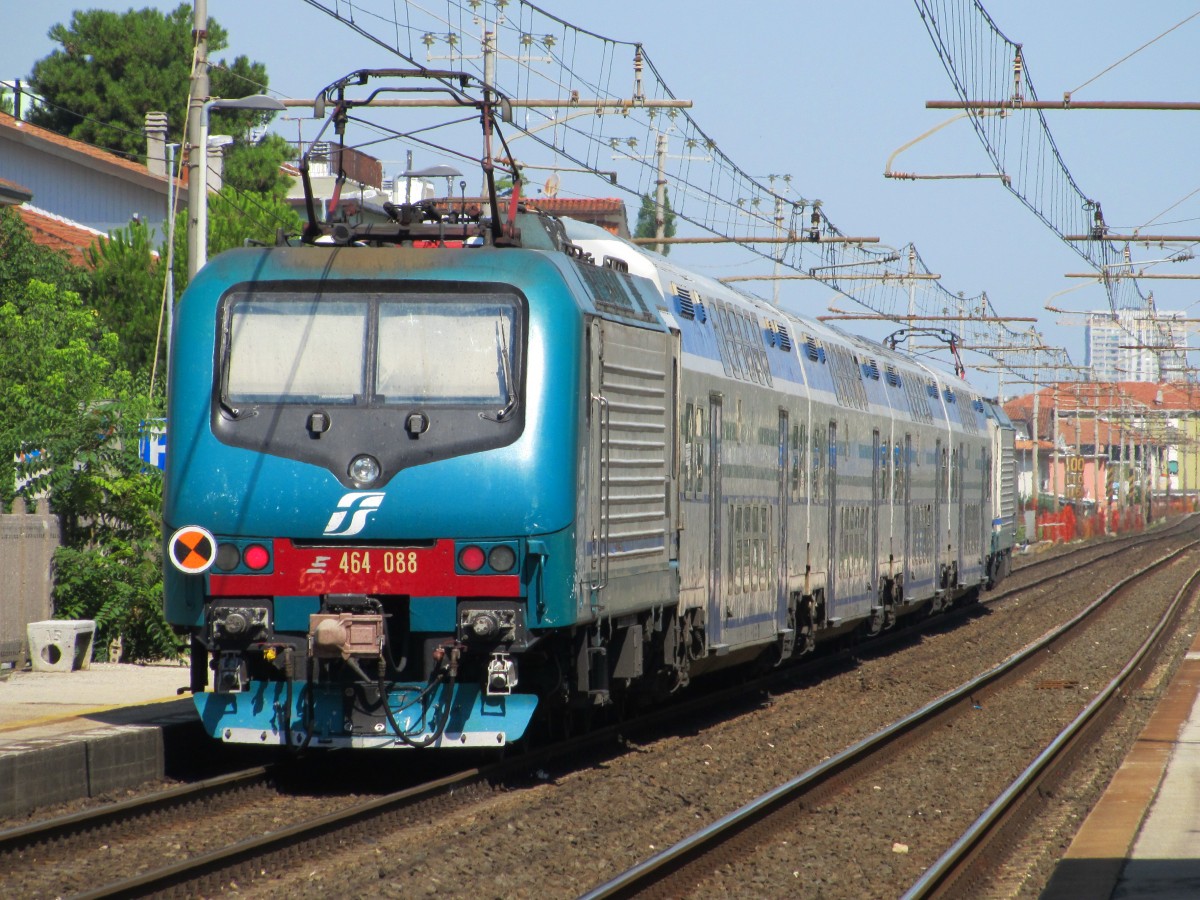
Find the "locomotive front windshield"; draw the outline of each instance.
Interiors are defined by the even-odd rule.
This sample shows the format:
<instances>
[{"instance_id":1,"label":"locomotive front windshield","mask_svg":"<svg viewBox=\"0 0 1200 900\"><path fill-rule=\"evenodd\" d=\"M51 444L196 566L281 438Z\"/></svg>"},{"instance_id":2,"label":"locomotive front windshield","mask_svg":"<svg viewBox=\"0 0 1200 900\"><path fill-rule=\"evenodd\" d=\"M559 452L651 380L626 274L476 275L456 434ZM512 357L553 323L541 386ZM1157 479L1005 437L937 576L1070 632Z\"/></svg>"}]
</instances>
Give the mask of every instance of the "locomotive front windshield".
<instances>
[{"instance_id":1,"label":"locomotive front windshield","mask_svg":"<svg viewBox=\"0 0 1200 900\"><path fill-rule=\"evenodd\" d=\"M369 293L318 296L284 292L242 292L225 298L225 358L222 396L231 407L265 403L394 404L479 404L501 408L515 401L520 307L515 297L493 294L398 295Z\"/></svg>"}]
</instances>

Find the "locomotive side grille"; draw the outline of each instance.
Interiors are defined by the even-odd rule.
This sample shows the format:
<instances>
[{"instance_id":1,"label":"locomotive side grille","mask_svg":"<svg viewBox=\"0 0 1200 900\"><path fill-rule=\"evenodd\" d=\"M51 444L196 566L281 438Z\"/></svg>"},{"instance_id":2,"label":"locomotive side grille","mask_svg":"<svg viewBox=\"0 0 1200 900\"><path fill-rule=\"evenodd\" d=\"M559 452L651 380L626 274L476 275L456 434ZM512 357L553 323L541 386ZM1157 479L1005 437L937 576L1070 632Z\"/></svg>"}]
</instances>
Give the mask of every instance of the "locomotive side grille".
<instances>
[{"instance_id":1,"label":"locomotive side grille","mask_svg":"<svg viewBox=\"0 0 1200 900\"><path fill-rule=\"evenodd\" d=\"M1001 452L1000 457L1001 461L1000 476L1001 480L1000 491L1000 516L1008 521L1015 521L1016 504L1014 444L1015 444L1015 431L1011 428L1005 428L1000 430Z\"/></svg>"},{"instance_id":2,"label":"locomotive side grille","mask_svg":"<svg viewBox=\"0 0 1200 900\"><path fill-rule=\"evenodd\" d=\"M619 573L625 560L630 567L665 558L668 549L670 456L671 446L668 380L671 370L671 360L663 334L632 329L606 323L600 372L600 391L606 402L607 414L600 441L602 460L601 493L604 499L600 513L601 554L606 558L613 574Z\"/></svg>"},{"instance_id":3,"label":"locomotive side grille","mask_svg":"<svg viewBox=\"0 0 1200 900\"><path fill-rule=\"evenodd\" d=\"M576 268L590 288L597 309L625 317L647 321L653 321L653 317L648 310L644 300L630 277L610 267L599 267L592 264L576 260Z\"/></svg>"}]
</instances>

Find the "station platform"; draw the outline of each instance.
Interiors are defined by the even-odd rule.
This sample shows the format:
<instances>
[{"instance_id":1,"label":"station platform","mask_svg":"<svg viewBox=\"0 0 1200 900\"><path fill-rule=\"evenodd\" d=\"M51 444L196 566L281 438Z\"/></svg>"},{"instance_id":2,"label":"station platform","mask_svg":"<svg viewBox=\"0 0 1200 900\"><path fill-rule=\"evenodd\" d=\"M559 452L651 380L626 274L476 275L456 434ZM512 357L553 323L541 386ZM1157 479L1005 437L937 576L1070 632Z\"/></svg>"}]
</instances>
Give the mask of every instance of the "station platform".
<instances>
[{"instance_id":1,"label":"station platform","mask_svg":"<svg viewBox=\"0 0 1200 900\"><path fill-rule=\"evenodd\" d=\"M92 663L89 668L66 672L17 671L0 680L0 817L21 815L35 808L134 787L164 777L167 741L172 731L198 729L192 695L176 693L189 682L189 669L176 663L144 665Z\"/></svg>"},{"instance_id":2,"label":"station platform","mask_svg":"<svg viewBox=\"0 0 1200 900\"><path fill-rule=\"evenodd\" d=\"M1200 636L1197 636L1147 725L1056 868L1040 900L1077 900L1081 898L1180 900L1200 898Z\"/></svg>"}]
</instances>

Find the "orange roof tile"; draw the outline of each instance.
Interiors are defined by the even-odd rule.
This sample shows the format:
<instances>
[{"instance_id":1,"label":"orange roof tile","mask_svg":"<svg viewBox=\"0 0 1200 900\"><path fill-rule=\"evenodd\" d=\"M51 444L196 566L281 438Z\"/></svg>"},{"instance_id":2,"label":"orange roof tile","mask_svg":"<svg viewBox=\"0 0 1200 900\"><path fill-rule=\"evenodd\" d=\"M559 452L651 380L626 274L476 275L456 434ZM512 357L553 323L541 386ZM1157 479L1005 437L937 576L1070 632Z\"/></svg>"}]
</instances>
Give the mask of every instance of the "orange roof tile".
<instances>
[{"instance_id":1,"label":"orange roof tile","mask_svg":"<svg viewBox=\"0 0 1200 900\"><path fill-rule=\"evenodd\" d=\"M26 202L32 198L32 192L27 188L14 182L0 178L0 205L15 205L21 203Z\"/></svg>"},{"instance_id":2,"label":"orange roof tile","mask_svg":"<svg viewBox=\"0 0 1200 900\"><path fill-rule=\"evenodd\" d=\"M624 201L619 198L571 198L549 197L525 197L524 200L527 205L552 215L560 214L589 212L593 213L620 212L624 211Z\"/></svg>"},{"instance_id":3,"label":"orange roof tile","mask_svg":"<svg viewBox=\"0 0 1200 900\"><path fill-rule=\"evenodd\" d=\"M73 263L80 266L90 267L83 251L99 238L105 237L104 233L79 224L59 216L23 204L16 209L29 230L32 240L39 245L54 250L66 252Z\"/></svg>"}]
</instances>

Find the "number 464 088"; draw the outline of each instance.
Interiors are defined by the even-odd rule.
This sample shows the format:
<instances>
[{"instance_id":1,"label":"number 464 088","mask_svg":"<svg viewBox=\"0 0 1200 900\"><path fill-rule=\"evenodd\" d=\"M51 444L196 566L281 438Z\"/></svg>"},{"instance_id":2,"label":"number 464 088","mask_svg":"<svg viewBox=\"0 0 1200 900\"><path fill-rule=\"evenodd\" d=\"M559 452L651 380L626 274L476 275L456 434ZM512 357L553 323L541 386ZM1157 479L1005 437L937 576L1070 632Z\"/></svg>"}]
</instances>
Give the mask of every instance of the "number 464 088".
<instances>
[{"instance_id":1,"label":"number 464 088","mask_svg":"<svg viewBox=\"0 0 1200 900\"><path fill-rule=\"evenodd\" d=\"M418 552L400 550L364 551L347 551L342 554L338 567L341 572L348 574L370 573L374 565L378 571L380 566L385 574L415 574L418 570ZM374 561L371 556L377 557Z\"/></svg>"}]
</instances>

